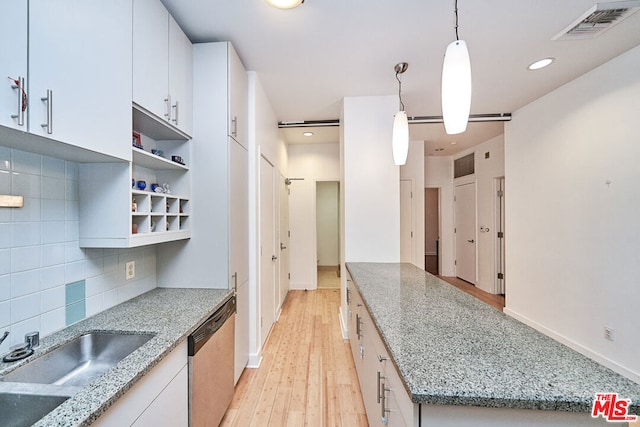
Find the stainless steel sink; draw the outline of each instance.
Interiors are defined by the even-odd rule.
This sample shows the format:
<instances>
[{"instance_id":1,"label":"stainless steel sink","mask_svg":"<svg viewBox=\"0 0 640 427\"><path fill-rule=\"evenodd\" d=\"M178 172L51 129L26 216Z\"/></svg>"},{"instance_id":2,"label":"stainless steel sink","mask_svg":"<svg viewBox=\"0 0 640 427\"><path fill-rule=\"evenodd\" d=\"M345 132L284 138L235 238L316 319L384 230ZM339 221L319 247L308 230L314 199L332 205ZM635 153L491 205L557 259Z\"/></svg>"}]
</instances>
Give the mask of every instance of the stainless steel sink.
<instances>
[{"instance_id":1,"label":"stainless steel sink","mask_svg":"<svg viewBox=\"0 0 640 427\"><path fill-rule=\"evenodd\" d=\"M155 334L136 334L116 332L89 332L9 373L0 379L4 382L13 382L79 386L86 385L107 371L121 360L151 339Z\"/></svg>"},{"instance_id":2,"label":"stainless steel sink","mask_svg":"<svg viewBox=\"0 0 640 427\"><path fill-rule=\"evenodd\" d=\"M70 397L67 396L59 396L32 394L14 393L8 393L0 392L0 425L4 427L20 427L32 425L65 401Z\"/></svg>"}]
</instances>

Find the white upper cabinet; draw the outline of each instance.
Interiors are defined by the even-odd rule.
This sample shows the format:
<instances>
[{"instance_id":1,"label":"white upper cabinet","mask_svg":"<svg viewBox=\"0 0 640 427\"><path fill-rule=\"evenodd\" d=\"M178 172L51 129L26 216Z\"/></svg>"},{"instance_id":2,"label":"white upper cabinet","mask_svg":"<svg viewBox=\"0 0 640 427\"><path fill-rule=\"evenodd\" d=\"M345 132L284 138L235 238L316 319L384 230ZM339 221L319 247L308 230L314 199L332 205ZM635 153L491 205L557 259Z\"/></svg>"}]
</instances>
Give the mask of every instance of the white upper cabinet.
<instances>
[{"instance_id":1,"label":"white upper cabinet","mask_svg":"<svg viewBox=\"0 0 640 427\"><path fill-rule=\"evenodd\" d=\"M159 0L133 0L133 102L150 114L182 131L189 137L192 133L192 63L193 49L192 44Z\"/></svg>"},{"instance_id":2,"label":"white upper cabinet","mask_svg":"<svg viewBox=\"0 0 640 427\"><path fill-rule=\"evenodd\" d=\"M22 102L23 98L21 94L23 88L26 95L26 88L15 87L13 80L18 80L21 86L26 85L27 69L27 0L20 1L0 0L0 36L3 41L0 57L0 101L0 125L22 130L27 130L26 107Z\"/></svg>"},{"instance_id":3,"label":"white upper cabinet","mask_svg":"<svg viewBox=\"0 0 640 427\"><path fill-rule=\"evenodd\" d=\"M29 0L29 30L28 41L29 63L28 93L29 97L28 116L30 133L96 152L127 160L131 160L131 48L132 42L131 19L131 0ZM3 14L14 8L13 4L3 9Z\"/></svg>"},{"instance_id":4,"label":"white upper cabinet","mask_svg":"<svg viewBox=\"0 0 640 427\"><path fill-rule=\"evenodd\" d=\"M247 122L248 114L248 82L246 70L231 43L228 43L228 99L229 104L228 121L228 136L230 136L246 148L247 146L247 132L248 126Z\"/></svg>"}]
</instances>

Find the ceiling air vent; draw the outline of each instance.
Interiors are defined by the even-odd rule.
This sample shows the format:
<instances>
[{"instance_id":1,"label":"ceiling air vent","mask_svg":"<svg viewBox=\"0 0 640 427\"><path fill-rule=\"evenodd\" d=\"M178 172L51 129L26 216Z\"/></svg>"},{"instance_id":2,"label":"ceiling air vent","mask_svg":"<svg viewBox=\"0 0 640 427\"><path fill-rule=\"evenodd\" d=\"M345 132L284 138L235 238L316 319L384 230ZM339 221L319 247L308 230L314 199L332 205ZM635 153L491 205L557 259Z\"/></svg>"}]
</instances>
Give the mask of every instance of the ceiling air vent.
<instances>
[{"instance_id":1,"label":"ceiling air vent","mask_svg":"<svg viewBox=\"0 0 640 427\"><path fill-rule=\"evenodd\" d=\"M624 1L604 3L598 3L587 11L580 17L551 39L553 40L574 40L594 38L600 35L640 9L640 1L634 0L632 1Z\"/></svg>"}]
</instances>

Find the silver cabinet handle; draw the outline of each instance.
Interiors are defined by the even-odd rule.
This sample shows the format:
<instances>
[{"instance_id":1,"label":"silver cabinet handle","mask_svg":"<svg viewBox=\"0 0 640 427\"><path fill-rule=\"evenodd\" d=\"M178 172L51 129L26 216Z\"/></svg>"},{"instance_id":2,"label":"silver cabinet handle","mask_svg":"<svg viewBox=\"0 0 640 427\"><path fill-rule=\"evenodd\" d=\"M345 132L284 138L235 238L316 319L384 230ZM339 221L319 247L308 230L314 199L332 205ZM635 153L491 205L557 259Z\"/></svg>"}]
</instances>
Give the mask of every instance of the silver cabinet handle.
<instances>
[{"instance_id":1,"label":"silver cabinet handle","mask_svg":"<svg viewBox=\"0 0 640 427\"><path fill-rule=\"evenodd\" d=\"M232 277L234 280L234 292L237 293L237 287L238 273L236 272L233 273Z\"/></svg>"},{"instance_id":2,"label":"silver cabinet handle","mask_svg":"<svg viewBox=\"0 0 640 427\"><path fill-rule=\"evenodd\" d=\"M381 393L380 394L381 386L381 380L385 378L382 376L381 375L380 371L377 371L377 393L376 391L377 397L377 403L381 403ZM384 392L382 393L383 395L384 393Z\"/></svg>"},{"instance_id":3,"label":"silver cabinet handle","mask_svg":"<svg viewBox=\"0 0 640 427\"><path fill-rule=\"evenodd\" d=\"M237 137L237 116L234 116L234 117L231 122L232 122L232 133L231 131L232 136Z\"/></svg>"},{"instance_id":4,"label":"silver cabinet handle","mask_svg":"<svg viewBox=\"0 0 640 427\"><path fill-rule=\"evenodd\" d=\"M388 421L386 414L391 411L390 410L386 408L386 392L391 390L385 387L383 382L382 385L381 402L381 422L386 425L387 425Z\"/></svg>"},{"instance_id":5,"label":"silver cabinet handle","mask_svg":"<svg viewBox=\"0 0 640 427\"><path fill-rule=\"evenodd\" d=\"M25 111L27 107L27 98L25 88L24 77L19 77L15 80L16 84L11 85L12 89L18 89L18 110L17 114L10 116L14 119L18 119L18 126L24 126L24 119Z\"/></svg>"},{"instance_id":6,"label":"silver cabinet handle","mask_svg":"<svg viewBox=\"0 0 640 427\"><path fill-rule=\"evenodd\" d=\"M470 243L474 243L474 239L470 239L472 240L466 240Z\"/></svg>"},{"instance_id":7,"label":"silver cabinet handle","mask_svg":"<svg viewBox=\"0 0 640 427\"><path fill-rule=\"evenodd\" d=\"M347 287L346 292L346 299L347 305L350 305L350 293L351 291L349 287Z\"/></svg>"},{"instance_id":8,"label":"silver cabinet handle","mask_svg":"<svg viewBox=\"0 0 640 427\"><path fill-rule=\"evenodd\" d=\"M179 101L176 101L172 108L174 112L174 117L172 120L176 126L179 124Z\"/></svg>"},{"instance_id":9,"label":"silver cabinet handle","mask_svg":"<svg viewBox=\"0 0 640 427\"><path fill-rule=\"evenodd\" d=\"M356 334L358 339L360 340L362 337L363 336L362 331L361 319L362 319L357 313L356 315Z\"/></svg>"},{"instance_id":10,"label":"silver cabinet handle","mask_svg":"<svg viewBox=\"0 0 640 427\"><path fill-rule=\"evenodd\" d=\"M388 360L389 360L388 357L383 356L379 354L378 353L378 357L377 355L379 362L383 363L381 362Z\"/></svg>"},{"instance_id":11,"label":"silver cabinet handle","mask_svg":"<svg viewBox=\"0 0 640 427\"><path fill-rule=\"evenodd\" d=\"M53 130L53 107L52 90L48 89L47 92L47 96L41 98L42 101L47 103L47 122L41 125L41 127L46 129L47 134L52 134Z\"/></svg>"},{"instance_id":12,"label":"silver cabinet handle","mask_svg":"<svg viewBox=\"0 0 640 427\"><path fill-rule=\"evenodd\" d=\"M272 261L276 261L278 258L276 255L272 255Z\"/></svg>"},{"instance_id":13,"label":"silver cabinet handle","mask_svg":"<svg viewBox=\"0 0 640 427\"><path fill-rule=\"evenodd\" d=\"M287 245L286 247L281 241L280 245L280 249L283 250L287 249Z\"/></svg>"},{"instance_id":14,"label":"silver cabinet handle","mask_svg":"<svg viewBox=\"0 0 640 427\"><path fill-rule=\"evenodd\" d=\"M166 120L169 121L170 121L171 117L171 99L170 95L167 95L167 98L164 99L165 105L165 111L164 115Z\"/></svg>"}]
</instances>

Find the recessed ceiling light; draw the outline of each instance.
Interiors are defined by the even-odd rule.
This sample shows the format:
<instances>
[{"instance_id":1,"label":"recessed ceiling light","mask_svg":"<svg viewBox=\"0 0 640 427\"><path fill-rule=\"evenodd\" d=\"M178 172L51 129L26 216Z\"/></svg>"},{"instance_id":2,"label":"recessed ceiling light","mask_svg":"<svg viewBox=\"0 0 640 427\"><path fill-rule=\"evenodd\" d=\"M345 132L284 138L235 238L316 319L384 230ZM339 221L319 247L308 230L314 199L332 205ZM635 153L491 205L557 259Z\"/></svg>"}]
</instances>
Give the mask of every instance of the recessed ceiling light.
<instances>
[{"instance_id":1,"label":"recessed ceiling light","mask_svg":"<svg viewBox=\"0 0 640 427\"><path fill-rule=\"evenodd\" d=\"M457 141L451 141L450 144L452 145L456 145L457 143Z\"/></svg>"},{"instance_id":2,"label":"recessed ceiling light","mask_svg":"<svg viewBox=\"0 0 640 427\"><path fill-rule=\"evenodd\" d=\"M535 62L530 65L529 65L528 69L531 70L537 70L545 67L551 64L555 59L556 58L548 57L550 58L545 58Z\"/></svg>"},{"instance_id":3,"label":"recessed ceiling light","mask_svg":"<svg viewBox=\"0 0 640 427\"><path fill-rule=\"evenodd\" d=\"M296 7L305 2L303 1L305 0L265 0L267 3L274 7L281 9L291 9Z\"/></svg>"},{"instance_id":4,"label":"recessed ceiling light","mask_svg":"<svg viewBox=\"0 0 640 427\"><path fill-rule=\"evenodd\" d=\"M308 132L304 132L303 135L303 136L308 137L313 136L313 132L312 132L306 131Z\"/></svg>"}]
</instances>

